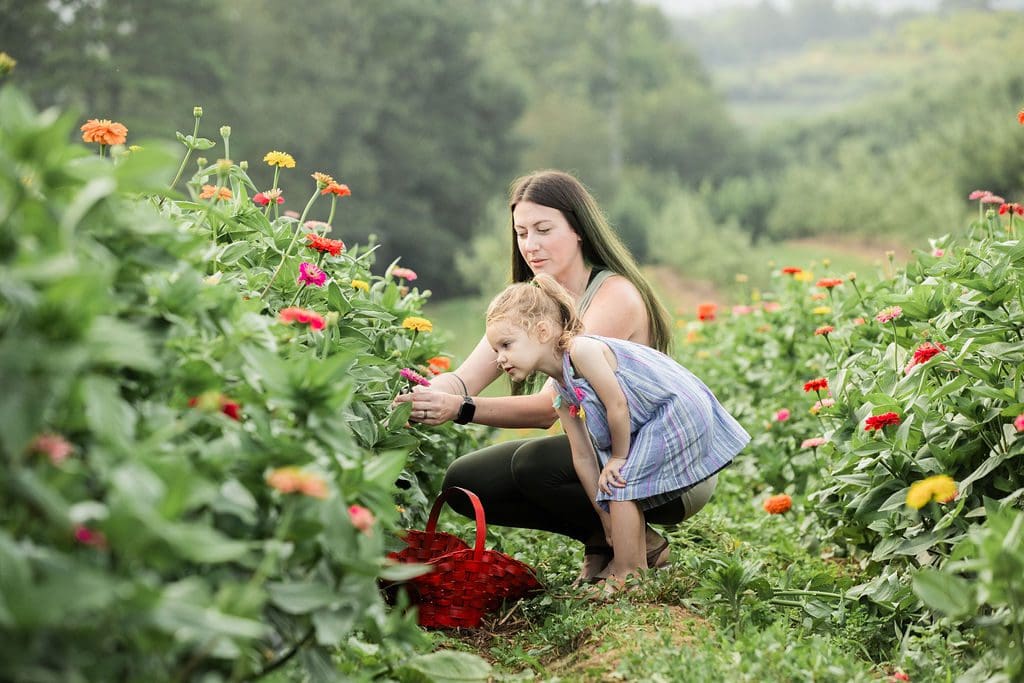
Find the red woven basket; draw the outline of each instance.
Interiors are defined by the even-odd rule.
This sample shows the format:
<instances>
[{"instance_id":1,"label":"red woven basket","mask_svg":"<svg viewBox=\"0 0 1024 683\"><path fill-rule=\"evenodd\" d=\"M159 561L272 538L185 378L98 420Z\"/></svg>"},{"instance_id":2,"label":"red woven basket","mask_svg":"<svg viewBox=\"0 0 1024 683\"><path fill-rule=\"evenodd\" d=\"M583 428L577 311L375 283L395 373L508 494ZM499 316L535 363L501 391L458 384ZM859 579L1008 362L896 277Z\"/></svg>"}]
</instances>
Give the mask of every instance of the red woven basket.
<instances>
[{"instance_id":1,"label":"red woven basket","mask_svg":"<svg viewBox=\"0 0 1024 683\"><path fill-rule=\"evenodd\" d=\"M425 627L477 627L486 613L495 609L504 601L516 599L541 588L533 569L524 563L498 551L485 549L486 525L483 507L478 497L470 491L459 487L452 487L441 493L432 507L425 531L409 530L403 536L409 547L388 556L398 562L430 564L433 568L430 572L410 580L406 585L412 602L419 606L419 624ZM472 549L461 538L436 530L436 524L443 505L454 492L465 494L473 505L476 525L475 545Z\"/></svg>"}]
</instances>

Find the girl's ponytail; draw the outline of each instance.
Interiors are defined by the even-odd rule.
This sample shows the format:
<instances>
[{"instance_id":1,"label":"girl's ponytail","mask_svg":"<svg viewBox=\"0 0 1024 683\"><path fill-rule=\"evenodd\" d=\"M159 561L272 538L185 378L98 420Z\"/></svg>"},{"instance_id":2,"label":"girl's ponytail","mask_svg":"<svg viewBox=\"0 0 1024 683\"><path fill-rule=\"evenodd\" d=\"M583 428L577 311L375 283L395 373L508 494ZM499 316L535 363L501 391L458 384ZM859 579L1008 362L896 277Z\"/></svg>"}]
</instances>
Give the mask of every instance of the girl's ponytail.
<instances>
[{"instance_id":1,"label":"girl's ponytail","mask_svg":"<svg viewBox=\"0 0 1024 683\"><path fill-rule=\"evenodd\" d=\"M556 348L561 351L566 350L572 338L583 332L583 323L576 311L575 303L565 289L550 275L542 273L536 275L532 282L554 305L557 312L557 319L563 330L556 343Z\"/></svg>"}]
</instances>

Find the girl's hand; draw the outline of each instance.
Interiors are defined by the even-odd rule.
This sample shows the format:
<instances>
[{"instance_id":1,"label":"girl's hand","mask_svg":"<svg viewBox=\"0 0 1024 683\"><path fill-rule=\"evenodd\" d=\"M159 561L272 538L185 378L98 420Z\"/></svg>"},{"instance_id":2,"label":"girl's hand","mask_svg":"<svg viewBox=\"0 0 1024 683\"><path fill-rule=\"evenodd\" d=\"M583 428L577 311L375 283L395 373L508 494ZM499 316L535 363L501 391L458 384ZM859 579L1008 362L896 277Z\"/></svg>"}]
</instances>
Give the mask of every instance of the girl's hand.
<instances>
[{"instance_id":1,"label":"girl's hand","mask_svg":"<svg viewBox=\"0 0 1024 683\"><path fill-rule=\"evenodd\" d=\"M395 399L395 403L412 402L412 410L409 418L410 422L415 422L430 425L440 425L457 417L462 404L462 396L430 389L430 387L416 386L411 392L398 395Z\"/></svg>"},{"instance_id":2,"label":"girl's hand","mask_svg":"<svg viewBox=\"0 0 1024 683\"><path fill-rule=\"evenodd\" d=\"M622 488L626 486L626 481L621 474L621 469L627 462L625 458L611 458L603 469L599 477L598 484L599 489L603 492L610 495L612 492L610 487Z\"/></svg>"}]
</instances>

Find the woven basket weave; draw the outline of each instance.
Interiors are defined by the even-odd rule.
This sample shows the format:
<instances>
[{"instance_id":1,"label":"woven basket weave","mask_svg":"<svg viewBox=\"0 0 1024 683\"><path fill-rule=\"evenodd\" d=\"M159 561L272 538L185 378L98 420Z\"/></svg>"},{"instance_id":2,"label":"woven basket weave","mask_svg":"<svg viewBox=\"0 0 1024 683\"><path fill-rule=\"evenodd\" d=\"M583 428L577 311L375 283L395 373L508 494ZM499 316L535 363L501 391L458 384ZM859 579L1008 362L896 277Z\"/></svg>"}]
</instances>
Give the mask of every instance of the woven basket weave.
<instances>
[{"instance_id":1,"label":"woven basket weave","mask_svg":"<svg viewBox=\"0 0 1024 683\"><path fill-rule=\"evenodd\" d=\"M483 507L478 497L470 491L459 487L452 487L441 493L433 505L425 531L409 530L403 536L409 547L388 556L399 563L421 563L431 565L432 569L429 573L413 578L405 585L413 603L419 606L419 624L425 627L477 627L486 613L499 607L503 601L516 599L541 588L533 569L524 563L498 551L485 549L486 525ZM472 549L461 538L435 530L441 507L453 493L462 493L468 497L474 508L476 527L475 545Z\"/></svg>"}]
</instances>

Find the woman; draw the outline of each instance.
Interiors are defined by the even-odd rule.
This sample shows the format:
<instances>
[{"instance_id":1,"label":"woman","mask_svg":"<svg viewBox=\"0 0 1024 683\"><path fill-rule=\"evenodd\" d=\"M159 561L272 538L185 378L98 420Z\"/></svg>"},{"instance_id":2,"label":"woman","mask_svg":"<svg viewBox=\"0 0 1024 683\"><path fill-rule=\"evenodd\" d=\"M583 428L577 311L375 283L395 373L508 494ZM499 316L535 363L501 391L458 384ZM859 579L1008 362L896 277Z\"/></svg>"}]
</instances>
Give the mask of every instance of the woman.
<instances>
[{"instance_id":1,"label":"woman","mask_svg":"<svg viewBox=\"0 0 1024 683\"><path fill-rule=\"evenodd\" d=\"M592 196L574 176L558 171L542 171L515 180L509 193L513 232L512 281L525 282L540 273L549 274L572 294L587 333L632 341L667 351L671 337L670 320L629 253L609 225ZM585 581L598 575L613 557L600 520L576 474L567 436L561 435L500 443L457 458L447 470L443 487L460 486L475 492L483 502L489 522L500 525L545 530L575 538L586 545L581 577ZM469 421L496 427L548 429L557 418L552 403L556 393L549 384L534 394L479 398L478 393L498 378L497 355L484 337L457 370L434 377L429 388L421 387L397 400L413 402L411 420L434 426L452 420L462 424ZM646 520L659 524L676 524L702 509L715 488L715 477L687 491L684 496L649 510ZM661 566L668 561L668 541L647 527L646 534L648 567ZM459 513L472 517L472 509L455 504ZM522 394L523 383L513 383L513 394Z\"/></svg>"}]
</instances>

